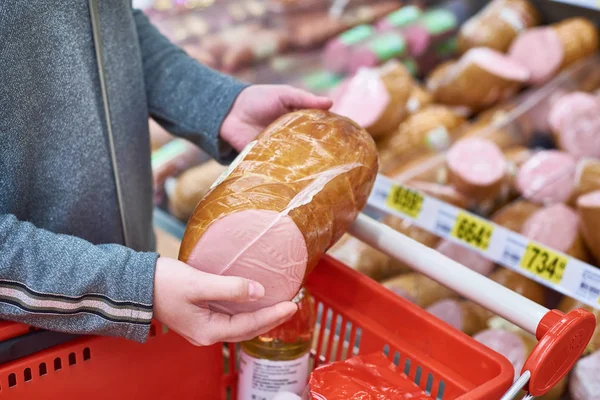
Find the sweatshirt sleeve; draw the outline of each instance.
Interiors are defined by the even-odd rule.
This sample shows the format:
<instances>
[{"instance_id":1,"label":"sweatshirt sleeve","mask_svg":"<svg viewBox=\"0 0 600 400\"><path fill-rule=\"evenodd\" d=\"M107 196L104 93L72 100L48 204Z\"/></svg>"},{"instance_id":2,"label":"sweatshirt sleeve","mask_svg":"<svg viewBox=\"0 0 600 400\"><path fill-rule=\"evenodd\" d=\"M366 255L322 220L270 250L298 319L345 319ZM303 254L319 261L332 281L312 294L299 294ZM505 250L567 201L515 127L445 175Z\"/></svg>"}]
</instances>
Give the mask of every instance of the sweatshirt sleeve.
<instances>
[{"instance_id":1,"label":"sweatshirt sleeve","mask_svg":"<svg viewBox=\"0 0 600 400\"><path fill-rule=\"evenodd\" d=\"M155 266L158 254L137 252L120 245L94 245L77 237L53 233L36 227L31 223L19 221L14 215L0 215L0 318L23 323L44 329L79 334L95 334L109 336L118 336L141 342L146 341L152 316L153 288Z\"/></svg>"},{"instance_id":2,"label":"sweatshirt sleeve","mask_svg":"<svg viewBox=\"0 0 600 400\"><path fill-rule=\"evenodd\" d=\"M151 116L168 131L175 135L188 139L197 145L221 163L230 163L237 154L228 143L219 138L219 132L223 121L238 95L247 85L203 65L190 57L180 48L174 45L157 30L149 21L146 15L141 10L133 10L142 56L147 99Z\"/></svg>"}]
</instances>

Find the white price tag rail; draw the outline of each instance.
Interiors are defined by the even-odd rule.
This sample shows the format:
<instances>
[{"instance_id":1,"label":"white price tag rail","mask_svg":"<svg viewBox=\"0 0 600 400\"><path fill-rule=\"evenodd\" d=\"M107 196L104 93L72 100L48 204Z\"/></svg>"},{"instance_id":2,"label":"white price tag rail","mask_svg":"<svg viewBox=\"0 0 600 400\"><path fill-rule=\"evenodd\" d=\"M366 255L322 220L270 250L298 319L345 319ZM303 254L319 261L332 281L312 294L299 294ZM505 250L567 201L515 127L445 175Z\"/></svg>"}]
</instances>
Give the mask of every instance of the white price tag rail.
<instances>
[{"instance_id":1,"label":"white price tag rail","mask_svg":"<svg viewBox=\"0 0 600 400\"><path fill-rule=\"evenodd\" d=\"M596 309L600 309L600 269L540 244L478 216L402 185L379 174L367 204L378 211L411 220L419 227L437 235L479 252L487 258L532 279L565 295L576 299Z\"/></svg>"}]
</instances>

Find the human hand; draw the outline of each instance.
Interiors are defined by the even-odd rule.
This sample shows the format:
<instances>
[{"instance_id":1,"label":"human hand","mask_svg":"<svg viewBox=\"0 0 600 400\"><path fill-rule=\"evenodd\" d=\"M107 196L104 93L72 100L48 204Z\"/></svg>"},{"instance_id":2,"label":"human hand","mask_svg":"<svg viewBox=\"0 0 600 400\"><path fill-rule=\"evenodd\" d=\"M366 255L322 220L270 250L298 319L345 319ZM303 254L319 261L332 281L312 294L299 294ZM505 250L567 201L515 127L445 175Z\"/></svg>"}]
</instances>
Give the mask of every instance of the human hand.
<instances>
[{"instance_id":1,"label":"human hand","mask_svg":"<svg viewBox=\"0 0 600 400\"><path fill-rule=\"evenodd\" d=\"M297 310L297 306L291 302L284 302L250 313L237 314L232 316L211 311L205 304L210 301L235 301L239 302L256 301L264 296L264 287L258 283L242 278L222 276L205 273L177 260L164 257L160 257L157 261L155 272L154 295L154 317L195 345L206 346L219 342L238 342L251 339L278 326L293 316Z\"/></svg>"},{"instance_id":2,"label":"human hand","mask_svg":"<svg viewBox=\"0 0 600 400\"><path fill-rule=\"evenodd\" d=\"M317 96L303 90L284 85L256 85L245 88L239 95L233 105L231 110L223 122L220 133L221 137L231 145L236 151L240 151L249 143L255 139L257 135L276 119L287 113L302 109L329 109L332 105L332 101L325 97Z\"/></svg>"}]
</instances>

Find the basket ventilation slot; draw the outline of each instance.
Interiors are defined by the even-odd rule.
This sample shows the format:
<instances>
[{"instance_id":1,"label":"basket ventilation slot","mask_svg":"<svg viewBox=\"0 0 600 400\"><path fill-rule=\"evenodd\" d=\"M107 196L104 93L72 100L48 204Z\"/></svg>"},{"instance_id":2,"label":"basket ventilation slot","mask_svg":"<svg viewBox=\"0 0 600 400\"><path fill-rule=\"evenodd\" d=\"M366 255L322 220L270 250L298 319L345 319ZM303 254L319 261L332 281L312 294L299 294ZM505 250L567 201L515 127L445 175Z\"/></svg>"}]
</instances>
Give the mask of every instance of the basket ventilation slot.
<instances>
[{"instance_id":1,"label":"basket ventilation slot","mask_svg":"<svg viewBox=\"0 0 600 400\"><path fill-rule=\"evenodd\" d=\"M57 372L63 369L63 358L58 357L48 363L43 361L36 367L28 367L23 370L22 375L15 372L10 373L7 378L7 382L3 382L2 386L0 386L0 392L4 386L10 388L17 386L22 376L22 383L26 383L34 380L34 376L33 371L37 370L38 374L35 377L42 377L48 375L48 365L49 363L54 372ZM74 352L70 352L66 358L69 367L74 367L77 363L77 354ZM82 350L82 360L87 361L91 359L91 349L87 347Z\"/></svg>"},{"instance_id":2,"label":"basket ventilation slot","mask_svg":"<svg viewBox=\"0 0 600 400\"><path fill-rule=\"evenodd\" d=\"M315 367L319 365L335 361L341 361L358 354L360 349L360 342L362 329L356 326L350 321L346 320L342 315L335 312L320 301L317 306L317 319L312 353L315 357Z\"/></svg>"},{"instance_id":3,"label":"basket ventilation slot","mask_svg":"<svg viewBox=\"0 0 600 400\"><path fill-rule=\"evenodd\" d=\"M385 356L392 360L393 365L400 366L401 356L399 352L395 351L392 359L390 352L390 347L387 343L383 348L383 352ZM435 379L432 373L428 373L424 389L425 393L431 396ZM423 376L423 368L417 364L415 373L414 382L418 387L424 388L421 383ZM413 367L410 359L406 358L404 361L404 367L403 372L406 376L410 376ZM444 389L445 385L443 381L440 379L436 400L443 400Z\"/></svg>"}]
</instances>

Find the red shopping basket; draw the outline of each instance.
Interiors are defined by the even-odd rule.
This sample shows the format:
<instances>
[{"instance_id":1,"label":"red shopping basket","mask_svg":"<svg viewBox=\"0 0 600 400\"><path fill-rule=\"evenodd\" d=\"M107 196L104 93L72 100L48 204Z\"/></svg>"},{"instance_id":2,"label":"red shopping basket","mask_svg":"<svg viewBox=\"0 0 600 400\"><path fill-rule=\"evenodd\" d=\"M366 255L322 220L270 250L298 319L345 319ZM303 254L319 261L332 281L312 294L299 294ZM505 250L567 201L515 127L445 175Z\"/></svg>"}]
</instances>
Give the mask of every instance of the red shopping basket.
<instances>
[{"instance_id":1,"label":"red shopping basket","mask_svg":"<svg viewBox=\"0 0 600 400\"><path fill-rule=\"evenodd\" d=\"M381 351L404 370L409 377L435 399L499 399L513 383L514 369L507 359L382 287L382 285L325 256L308 280L307 286L315 298L321 312L316 331L317 336L313 353L315 365L345 358L354 354ZM176 334L157 324L153 324L148 342L143 345L116 338L84 337L7 364L0 366L0 395L12 399L188 399L217 400L236 399L236 383L235 346L194 347Z\"/></svg>"}]
</instances>

